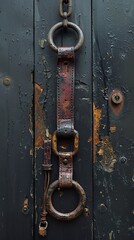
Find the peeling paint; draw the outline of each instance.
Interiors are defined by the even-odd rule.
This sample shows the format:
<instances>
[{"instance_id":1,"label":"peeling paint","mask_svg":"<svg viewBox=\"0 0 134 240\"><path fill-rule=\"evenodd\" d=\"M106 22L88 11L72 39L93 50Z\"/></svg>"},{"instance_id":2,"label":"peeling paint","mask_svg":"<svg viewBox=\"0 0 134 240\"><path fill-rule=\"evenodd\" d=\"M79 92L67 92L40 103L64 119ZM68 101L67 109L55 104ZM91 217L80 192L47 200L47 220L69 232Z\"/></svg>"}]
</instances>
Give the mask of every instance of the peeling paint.
<instances>
[{"instance_id":1,"label":"peeling paint","mask_svg":"<svg viewBox=\"0 0 134 240\"><path fill-rule=\"evenodd\" d=\"M29 116L29 131L33 139L33 126L32 113L30 113Z\"/></svg>"},{"instance_id":2,"label":"peeling paint","mask_svg":"<svg viewBox=\"0 0 134 240\"><path fill-rule=\"evenodd\" d=\"M109 240L111 240L115 239L114 236L114 234L113 229L109 234Z\"/></svg>"},{"instance_id":3,"label":"peeling paint","mask_svg":"<svg viewBox=\"0 0 134 240\"><path fill-rule=\"evenodd\" d=\"M94 125L94 143L95 145L99 143L100 142L99 135L100 121L102 113L102 110L96 107L94 103L93 106L93 111Z\"/></svg>"},{"instance_id":4,"label":"peeling paint","mask_svg":"<svg viewBox=\"0 0 134 240\"><path fill-rule=\"evenodd\" d=\"M114 168L116 161L115 155L111 141L109 137L110 136L105 136L101 142L101 146L98 152L99 155L102 156L102 160L100 162L103 167L103 169L107 172L111 173L114 169Z\"/></svg>"},{"instance_id":5,"label":"peeling paint","mask_svg":"<svg viewBox=\"0 0 134 240\"><path fill-rule=\"evenodd\" d=\"M38 42L40 47L43 49L45 48L45 45L47 41L46 39L39 39Z\"/></svg>"},{"instance_id":6,"label":"peeling paint","mask_svg":"<svg viewBox=\"0 0 134 240\"><path fill-rule=\"evenodd\" d=\"M102 166L104 171L111 173L114 169L115 163L116 163L116 159L112 144L111 140L109 136L104 136L103 139L100 140L99 132L100 128L100 122L102 114L102 110L99 108L95 106L95 103L93 106L93 112L94 130L94 163L96 159L96 154L97 152L99 156L102 156L102 160L100 162ZM110 132L112 132L112 133L116 131L116 126L111 126L110 128ZM103 127L104 130L105 126L105 124ZM98 147L98 151L97 149Z\"/></svg>"},{"instance_id":7,"label":"peeling paint","mask_svg":"<svg viewBox=\"0 0 134 240\"><path fill-rule=\"evenodd\" d=\"M39 84L35 83L35 147L36 149L43 148L44 138L44 131L45 127L44 120L44 115L43 108L40 102L40 97L43 91L43 90L40 86Z\"/></svg>"},{"instance_id":8,"label":"peeling paint","mask_svg":"<svg viewBox=\"0 0 134 240\"><path fill-rule=\"evenodd\" d=\"M93 117L94 127L93 131L94 141L94 163L96 159L96 145L100 142L99 135L100 121L101 116L102 114L102 110L96 107L94 103L93 106Z\"/></svg>"}]
</instances>

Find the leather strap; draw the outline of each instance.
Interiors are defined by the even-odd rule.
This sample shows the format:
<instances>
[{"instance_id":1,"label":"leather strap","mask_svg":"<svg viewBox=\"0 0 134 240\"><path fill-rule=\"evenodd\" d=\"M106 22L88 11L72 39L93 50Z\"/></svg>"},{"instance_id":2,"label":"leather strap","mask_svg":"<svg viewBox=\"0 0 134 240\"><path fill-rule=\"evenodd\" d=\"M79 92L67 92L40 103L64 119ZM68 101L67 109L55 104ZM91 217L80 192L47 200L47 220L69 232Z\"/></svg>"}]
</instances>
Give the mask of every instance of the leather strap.
<instances>
[{"instance_id":1,"label":"leather strap","mask_svg":"<svg viewBox=\"0 0 134 240\"><path fill-rule=\"evenodd\" d=\"M51 141L49 138L44 141L44 161L42 165L43 170L44 174L44 187L43 204L42 211L40 219L39 229L39 233L42 237L46 236L46 230L48 226L48 223L46 219L47 215L47 211L46 207L47 201L47 196L48 190L50 183L50 176L52 168L51 159Z\"/></svg>"},{"instance_id":2,"label":"leather strap","mask_svg":"<svg viewBox=\"0 0 134 240\"><path fill-rule=\"evenodd\" d=\"M70 134L74 129L74 71L74 48L72 47L68 48L62 47L58 49L58 71L57 90L57 131L62 134Z\"/></svg>"},{"instance_id":3,"label":"leather strap","mask_svg":"<svg viewBox=\"0 0 134 240\"><path fill-rule=\"evenodd\" d=\"M59 157L59 187L72 187L73 173L73 160L71 155L70 157L69 157L66 159L65 159L61 157Z\"/></svg>"},{"instance_id":4,"label":"leather strap","mask_svg":"<svg viewBox=\"0 0 134 240\"><path fill-rule=\"evenodd\" d=\"M57 90L57 136L60 135L62 140L63 137L65 142L65 138L69 137L73 134L74 130L74 71L74 48L72 47L61 47L63 48L58 48L58 69ZM64 156L64 153L63 156L59 156L59 187L71 187L72 185L73 173L73 160L72 156ZM61 145L62 145L62 141L61 140Z\"/></svg>"},{"instance_id":5,"label":"leather strap","mask_svg":"<svg viewBox=\"0 0 134 240\"><path fill-rule=\"evenodd\" d=\"M52 145L53 151L59 158L59 179L50 184L47 195L47 211L54 217L59 220L71 221L79 216L84 210L86 202L86 195L84 190L77 182L73 180L73 156L77 153L79 145L79 136L78 132L74 128L74 74L75 70L74 59L74 47L69 47L67 48L63 47L58 49L58 69L57 92L57 130L53 133L52 138ZM73 211L65 213L59 212L53 205L52 197L54 192L58 188L75 188L79 195L79 202L77 206ZM69 149L73 147L73 149Z\"/></svg>"}]
</instances>

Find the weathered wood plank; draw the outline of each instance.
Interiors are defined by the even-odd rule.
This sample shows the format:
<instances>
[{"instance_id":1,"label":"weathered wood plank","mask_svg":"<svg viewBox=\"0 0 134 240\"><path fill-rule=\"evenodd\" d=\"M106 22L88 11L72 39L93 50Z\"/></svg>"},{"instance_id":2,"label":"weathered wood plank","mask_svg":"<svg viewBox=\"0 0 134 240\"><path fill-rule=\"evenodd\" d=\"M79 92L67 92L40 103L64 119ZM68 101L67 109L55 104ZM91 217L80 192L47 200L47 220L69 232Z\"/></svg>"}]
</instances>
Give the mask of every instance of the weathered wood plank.
<instances>
[{"instance_id":1,"label":"weathered wood plank","mask_svg":"<svg viewBox=\"0 0 134 240\"><path fill-rule=\"evenodd\" d=\"M134 17L134 0L126 1L116 0L118 1L93 1L93 7L94 11L93 18L94 40L94 122L95 120L94 140L96 146L94 180L94 217L94 237L96 240L101 239L105 240L112 239L133 240L134 238L133 200L134 196L133 188L134 174L133 170L134 166L133 160L134 154L134 133L133 128L134 114L133 110L134 94L133 95L134 83L133 79L134 73ZM124 98L124 102L122 106L111 103L110 95L114 89L120 90Z\"/></svg>"},{"instance_id":2,"label":"weathered wood plank","mask_svg":"<svg viewBox=\"0 0 134 240\"><path fill-rule=\"evenodd\" d=\"M32 148L32 137L30 131L30 115L32 111L32 99L33 91L31 75L33 68L33 49L32 45L33 39L33 0L27 1L5 0L7 1L1 1L0 6L0 94L1 98L0 103L0 153L1 151L0 160L0 239L3 240L24 240L22 239L28 240L32 239L32 209L33 205L32 192L32 157L29 152ZM22 212L24 200L27 196L28 200L29 214L25 216Z\"/></svg>"},{"instance_id":3,"label":"weathered wood plank","mask_svg":"<svg viewBox=\"0 0 134 240\"><path fill-rule=\"evenodd\" d=\"M85 5L80 1L73 1L73 13L70 20L80 26L84 33L85 38L84 45L76 55L76 72L75 95L75 125L80 134L80 150L74 161L74 179L81 183L87 194L87 206L90 212L89 217L81 216L76 220L67 223L58 221L51 217L48 217L49 225L47 233L47 239L51 240L54 239L65 240L69 239L71 240L92 239L92 157L91 150L92 148L90 140L92 136L92 92L91 69L91 1L86 1ZM45 1L40 1L36 2L35 17L35 77L36 87L41 90L41 94L39 100L43 113L43 117L41 111L38 112L44 120L44 133L46 128L48 128L51 134L56 130L56 74L57 56L49 47L47 41L47 35L51 27L58 22L62 20L59 15L59 1L51 1L47 0ZM36 143L41 143L40 147L36 147L36 223L35 230L36 240L40 239L38 232L38 227L42 205L43 189L43 178L41 166L43 159L43 153L41 140L38 142L36 137ZM78 200L76 195L72 190L65 192L60 192L55 194L54 199L54 203L57 208L62 211L67 211L74 207ZM70 44L71 45L76 43L75 34L69 31L65 32L61 31L57 36L56 44L60 45L63 42L66 46ZM53 165L52 177L51 181L58 179L58 159L53 155L52 161ZM41 133L43 129L38 125L39 121L37 121L38 128ZM39 120L37 114L34 119Z\"/></svg>"}]
</instances>

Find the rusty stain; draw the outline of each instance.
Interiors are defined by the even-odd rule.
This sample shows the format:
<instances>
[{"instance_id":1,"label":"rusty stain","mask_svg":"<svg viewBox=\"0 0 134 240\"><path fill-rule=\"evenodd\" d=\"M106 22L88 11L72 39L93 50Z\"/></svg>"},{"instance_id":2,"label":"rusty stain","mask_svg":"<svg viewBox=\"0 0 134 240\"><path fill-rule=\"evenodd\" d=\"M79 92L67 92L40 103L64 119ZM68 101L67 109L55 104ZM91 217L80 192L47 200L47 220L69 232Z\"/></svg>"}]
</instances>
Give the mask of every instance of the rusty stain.
<instances>
[{"instance_id":1,"label":"rusty stain","mask_svg":"<svg viewBox=\"0 0 134 240\"><path fill-rule=\"evenodd\" d=\"M101 156L102 156L102 160L100 162L103 167L104 171L111 172L114 170L114 166L116 162L115 155L112 144L111 140L109 136L104 136L104 138L100 140L99 134L100 126L100 122L102 114L102 110L99 108L95 106L95 103L93 106L94 128L94 161L95 163L96 157L96 151L100 157ZM116 126L111 126L110 128L110 132L112 132L112 133L116 131ZM105 127L105 125L103 125L103 130ZM97 143L98 145L98 151L97 148Z\"/></svg>"},{"instance_id":2,"label":"rusty stain","mask_svg":"<svg viewBox=\"0 0 134 240\"><path fill-rule=\"evenodd\" d=\"M93 111L94 125L94 143L97 144L100 142L99 135L100 121L102 113L102 110L99 108L94 105L96 104L93 104Z\"/></svg>"},{"instance_id":3,"label":"rusty stain","mask_svg":"<svg viewBox=\"0 0 134 240\"><path fill-rule=\"evenodd\" d=\"M103 167L103 169L107 172L111 173L114 169L114 168L116 161L115 155L111 141L109 137L110 136L105 136L101 142L101 146L98 152L99 155L102 156L102 160L100 162Z\"/></svg>"},{"instance_id":4,"label":"rusty stain","mask_svg":"<svg viewBox=\"0 0 134 240\"><path fill-rule=\"evenodd\" d=\"M41 237L45 237L46 235L46 228L43 226L44 227L40 226L39 227L39 234Z\"/></svg>"},{"instance_id":5,"label":"rusty stain","mask_svg":"<svg viewBox=\"0 0 134 240\"><path fill-rule=\"evenodd\" d=\"M44 117L43 108L41 104L40 103L40 97L43 91L43 90L40 86L39 84L35 83L35 148L43 148L44 140L44 128L45 130L44 121Z\"/></svg>"},{"instance_id":6,"label":"rusty stain","mask_svg":"<svg viewBox=\"0 0 134 240\"><path fill-rule=\"evenodd\" d=\"M112 133L116 132L116 126L110 126L110 132Z\"/></svg>"},{"instance_id":7,"label":"rusty stain","mask_svg":"<svg viewBox=\"0 0 134 240\"><path fill-rule=\"evenodd\" d=\"M96 159L96 146L100 141L99 136L100 122L101 117L102 113L102 110L99 108L94 105L96 104L93 104L93 117L94 127L93 131L94 141L94 163Z\"/></svg>"}]
</instances>

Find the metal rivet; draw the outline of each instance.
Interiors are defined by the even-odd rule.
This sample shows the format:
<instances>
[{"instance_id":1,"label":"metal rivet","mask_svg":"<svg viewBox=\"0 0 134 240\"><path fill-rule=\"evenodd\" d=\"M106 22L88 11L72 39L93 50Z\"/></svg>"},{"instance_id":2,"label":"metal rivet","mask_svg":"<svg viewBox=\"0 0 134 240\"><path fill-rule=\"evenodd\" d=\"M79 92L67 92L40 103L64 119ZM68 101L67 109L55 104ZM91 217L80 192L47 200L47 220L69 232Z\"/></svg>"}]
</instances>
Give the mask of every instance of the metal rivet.
<instances>
[{"instance_id":1,"label":"metal rivet","mask_svg":"<svg viewBox=\"0 0 134 240\"><path fill-rule=\"evenodd\" d=\"M63 162L65 165L68 163L68 159L64 159Z\"/></svg>"},{"instance_id":2,"label":"metal rivet","mask_svg":"<svg viewBox=\"0 0 134 240\"><path fill-rule=\"evenodd\" d=\"M7 76L3 78L3 83L5 86L9 86L11 82L11 78Z\"/></svg>"},{"instance_id":3,"label":"metal rivet","mask_svg":"<svg viewBox=\"0 0 134 240\"><path fill-rule=\"evenodd\" d=\"M88 217L89 215L89 210L90 209L86 208L85 207L84 212L85 217Z\"/></svg>"},{"instance_id":4,"label":"metal rivet","mask_svg":"<svg viewBox=\"0 0 134 240\"><path fill-rule=\"evenodd\" d=\"M123 156L123 157L120 158L121 163L126 163L127 162L127 158Z\"/></svg>"},{"instance_id":5,"label":"metal rivet","mask_svg":"<svg viewBox=\"0 0 134 240\"><path fill-rule=\"evenodd\" d=\"M112 102L115 104L120 104L123 100L123 96L121 92L119 91L114 92L116 91L114 91L111 97Z\"/></svg>"},{"instance_id":6,"label":"metal rivet","mask_svg":"<svg viewBox=\"0 0 134 240\"><path fill-rule=\"evenodd\" d=\"M107 210L107 209L106 205L102 203L102 204L99 205L98 208L101 213L105 213Z\"/></svg>"}]
</instances>

